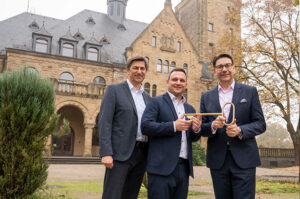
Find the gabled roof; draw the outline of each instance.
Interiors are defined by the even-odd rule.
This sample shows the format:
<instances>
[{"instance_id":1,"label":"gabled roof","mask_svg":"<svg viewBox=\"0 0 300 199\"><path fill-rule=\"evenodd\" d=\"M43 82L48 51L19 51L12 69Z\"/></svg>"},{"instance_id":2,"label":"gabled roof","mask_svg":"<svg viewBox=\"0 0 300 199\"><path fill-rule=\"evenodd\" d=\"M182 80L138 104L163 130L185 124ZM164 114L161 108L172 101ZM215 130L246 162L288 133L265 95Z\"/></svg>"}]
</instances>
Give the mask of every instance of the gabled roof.
<instances>
[{"instance_id":1,"label":"gabled roof","mask_svg":"<svg viewBox=\"0 0 300 199\"><path fill-rule=\"evenodd\" d=\"M101 57L102 62L123 64L126 62L125 55L125 50L140 34L147 26L148 24L141 22L130 20L124 20L121 29L120 25L112 20L105 14L89 10L84 10L65 20L61 20L34 14L24 13L0 22L0 51L6 48L16 48L26 50L32 50L32 33L36 31L28 26L34 21L41 27L44 21L45 30L52 36L52 43L51 54L55 55L59 54L59 41L62 37L71 36L75 40L74 36L80 29L80 33L84 39L78 41L77 47L78 51L77 52L78 58L84 59L84 44L90 40L93 33L95 40L100 42L105 37L108 42L102 47L101 52L102 52ZM87 23L87 21L91 21L92 18L95 23Z\"/></svg>"}]
</instances>

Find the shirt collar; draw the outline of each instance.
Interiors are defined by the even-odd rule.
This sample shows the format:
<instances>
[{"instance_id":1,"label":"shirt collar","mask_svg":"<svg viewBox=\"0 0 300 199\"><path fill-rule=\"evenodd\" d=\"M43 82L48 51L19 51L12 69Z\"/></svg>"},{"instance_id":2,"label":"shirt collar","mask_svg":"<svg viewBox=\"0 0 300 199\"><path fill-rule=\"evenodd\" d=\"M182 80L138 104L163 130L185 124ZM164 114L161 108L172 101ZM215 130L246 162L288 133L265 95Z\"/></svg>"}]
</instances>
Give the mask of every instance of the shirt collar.
<instances>
[{"instance_id":1,"label":"shirt collar","mask_svg":"<svg viewBox=\"0 0 300 199\"><path fill-rule=\"evenodd\" d=\"M178 102L178 98L168 91L167 92L169 95L173 103L174 101ZM186 102L186 98L183 96L182 95L182 99L180 103L185 103Z\"/></svg>"},{"instance_id":2,"label":"shirt collar","mask_svg":"<svg viewBox=\"0 0 300 199\"><path fill-rule=\"evenodd\" d=\"M127 82L130 90L133 90L137 92L143 92L144 90L141 84L140 90L137 90L127 78Z\"/></svg>"},{"instance_id":3,"label":"shirt collar","mask_svg":"<svg viewBox=\"0 0 300 199\"><path fill-rule=\"evenodd\" d=\"M228 90L234 90L235 82L235 81L234 79ZM225 90L221 87L220 83L218 83L218 91L221 91L219 90L223 91Z\"/></svg>"}]
</instances>

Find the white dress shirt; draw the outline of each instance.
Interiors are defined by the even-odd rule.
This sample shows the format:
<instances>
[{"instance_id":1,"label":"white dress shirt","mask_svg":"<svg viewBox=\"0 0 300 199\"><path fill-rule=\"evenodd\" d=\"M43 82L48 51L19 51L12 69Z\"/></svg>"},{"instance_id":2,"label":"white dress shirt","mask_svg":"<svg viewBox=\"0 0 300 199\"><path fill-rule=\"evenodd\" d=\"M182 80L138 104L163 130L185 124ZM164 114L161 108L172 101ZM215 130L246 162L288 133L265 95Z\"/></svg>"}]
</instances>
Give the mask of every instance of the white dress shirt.
<instances>
[{"instance_id":1,"label":"white dress shirt","mask_svg":"<svg viewBox=\"0 0 300 199\"><path fill-rule=\"evenodd\" d=\"M136 108L138 117L138 127L136 139L137 141L146 142L148 141L148 137L147 136L142 134L141 131L141 119L146 106L144 100L142 93L144 92L144 90L142 86L141 86L139 90L136 90L136 89L127 78L127 82L129 86Z\"/></svg>"},{"instance_id":2,"label":"white dress shirt","mask_svg":"<svg viewBox=\"0 0 300 199\"><path fill-rule=\"evenodd\" d=\"M186 100L183 96L181 101L178 101L178 98L173 95L172 93L168 92L169 95L172 101L177 114L178 118L185 114L184 104ZM187 142L186 131L182 131L181 145L179 157L184 159L188 159L188 153ZM175 121L173 122L174 128L174 132L176 132L176 130Z\"/></svg>"},{"instance_id":3,"label":"white dress shirt","mask_svg":"<svg viewBox=\"0 0 300 199\"><path fill-rule=\"evenodd\" d=\"M222 108L224 104L228 102L232 102L233 93L235 84L235 81L233 81L233 82L227 90L225 90L222 88L220 84L218 84L219 103L220 103L221 108ZM226 105L224 109L224 113L226 120L227 122L229 117L231 105L229 104L227 105ZM213 132L212 130L213 135L214 134L216 133L216 129L215 131L212 127Z\"/></svg>"}]
</instances>

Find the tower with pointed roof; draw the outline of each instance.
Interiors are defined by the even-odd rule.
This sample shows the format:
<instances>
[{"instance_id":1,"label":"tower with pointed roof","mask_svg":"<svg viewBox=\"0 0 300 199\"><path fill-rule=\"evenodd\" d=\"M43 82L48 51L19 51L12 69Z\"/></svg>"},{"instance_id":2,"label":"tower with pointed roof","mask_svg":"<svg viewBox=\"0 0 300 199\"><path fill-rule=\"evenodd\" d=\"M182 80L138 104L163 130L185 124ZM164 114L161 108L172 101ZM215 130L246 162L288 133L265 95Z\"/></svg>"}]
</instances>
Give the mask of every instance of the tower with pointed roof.
<instances>
[{"instance_id":1,"label":"tower with pointed roof","mask_svg":"<svg viewBox=\"0 0 300 199\"><path fill-rule=\"evenodd\" d=\"M127 1L129 0L107 0L107 13L110 18L114 21L118 23L122 24L123 20L127 19L126 18L126 11Z\"/></svg>"}]
</instances>

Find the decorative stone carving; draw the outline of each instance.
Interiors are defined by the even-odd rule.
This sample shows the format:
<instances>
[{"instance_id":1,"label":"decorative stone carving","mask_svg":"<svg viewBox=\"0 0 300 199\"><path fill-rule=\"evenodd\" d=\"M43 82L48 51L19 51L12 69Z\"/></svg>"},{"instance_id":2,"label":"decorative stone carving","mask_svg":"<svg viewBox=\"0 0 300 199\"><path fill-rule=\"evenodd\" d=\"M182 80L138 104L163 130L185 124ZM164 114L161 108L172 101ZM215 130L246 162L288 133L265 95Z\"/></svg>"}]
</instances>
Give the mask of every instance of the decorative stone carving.
<instances>
[{"instance_id":1,"label":"decorative stone carving","mask_svg":"<svg viewBox=\"0 0 300 199\"><path fill-rule=\"evenodd\" d=\"M160 48L161 50L170 52L175 53L176 51L176 49L174 47L174 38L172 34L171 37L166 36L168 35L163 34L160 40L161 44L161 48Z\"/></svg>"}]
</instances>

